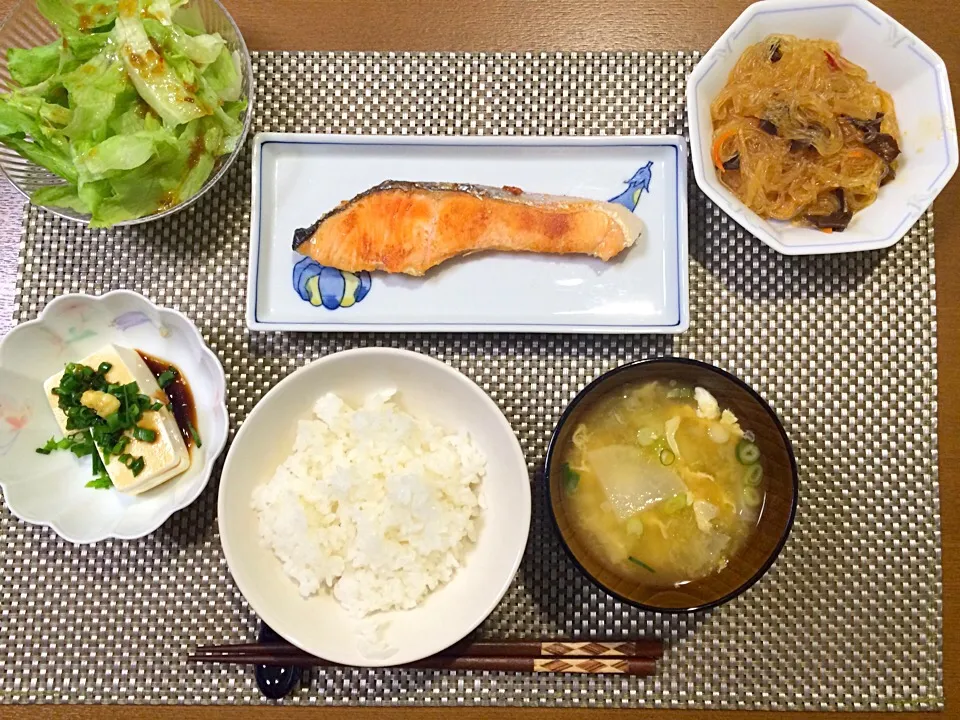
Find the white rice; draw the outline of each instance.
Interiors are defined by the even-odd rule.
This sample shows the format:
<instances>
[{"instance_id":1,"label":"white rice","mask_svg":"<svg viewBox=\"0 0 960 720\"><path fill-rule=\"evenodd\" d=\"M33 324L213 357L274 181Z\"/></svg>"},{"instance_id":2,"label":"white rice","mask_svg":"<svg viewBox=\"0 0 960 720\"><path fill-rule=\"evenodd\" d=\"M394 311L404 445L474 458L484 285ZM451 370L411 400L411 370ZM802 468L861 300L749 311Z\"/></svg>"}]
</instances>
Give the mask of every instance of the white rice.
<instances>
[{"instance_id":1,"label":"white rice","mask_svg":"<svg viewBox=\"0 0 960 720\"><path fill-rule=\"evenodd\" d=\"M268 482L254 490L252 506L258 512L261 542L275 553L305 598L332 587L333 595L349 613L360 616L379 611L414 608L427 594L452 579L477 535L481 510L480 487L487 461L466 431L452 434L431 423L403 412L391 399L396 391L387 389L369 396L361 408L353 409L334 393L321 396L314 405L314 417L300 422L293 452Z\"/></svg>"}]
</instances>

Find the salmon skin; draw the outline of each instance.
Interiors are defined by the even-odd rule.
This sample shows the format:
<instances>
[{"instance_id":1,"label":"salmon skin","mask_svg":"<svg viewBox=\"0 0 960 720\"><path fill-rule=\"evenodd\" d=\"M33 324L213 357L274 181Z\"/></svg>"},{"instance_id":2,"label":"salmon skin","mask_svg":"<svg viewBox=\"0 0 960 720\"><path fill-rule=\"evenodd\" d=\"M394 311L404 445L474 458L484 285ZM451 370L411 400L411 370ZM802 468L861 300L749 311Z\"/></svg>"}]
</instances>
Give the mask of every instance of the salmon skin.
<instances>
[{"instance_id":1,"label":"salmon skin","mask_svg":"<svg viewBox=\"0 0 960 720\"><path fill-rule=\"evenodd\" d=\"M294 231L293 249L323 265L350 272L379 271L420 276L433 267L456 256L485 251L591 255L607 261L635 243L643 232L641 220L622 205L570 197L527 194L516 188L500 188L463 184L386 181L341 204L309 227Z\"/></svg>"}]
</instances>

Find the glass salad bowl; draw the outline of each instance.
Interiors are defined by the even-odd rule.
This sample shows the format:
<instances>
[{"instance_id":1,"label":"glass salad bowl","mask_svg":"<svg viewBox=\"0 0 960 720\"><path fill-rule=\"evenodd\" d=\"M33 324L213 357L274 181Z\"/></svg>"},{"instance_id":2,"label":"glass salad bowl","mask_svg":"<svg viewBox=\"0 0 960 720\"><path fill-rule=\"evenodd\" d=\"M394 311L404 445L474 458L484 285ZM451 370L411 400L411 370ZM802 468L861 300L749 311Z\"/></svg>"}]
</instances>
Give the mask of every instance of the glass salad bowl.
<instances>
[{"instance_id":1,"label":"glass salad bowl","mask_svg":"<svg viewBox=\"0 0 960 720\"><path fill-rule=\"evenodd\" d=\"M240 96L248 101L236 120L243 126L231 150L215 158L209 175L199 188L181 199L171 192L169 203L160 202L158 210L148 215L101 224L112 226L123 226L143 223L170 215L194 203L223 177L242 149L251 124L253 80L250 55L237 25L219 0L188 0L182 3L175 0L138 0L143 17L154 17L152 13L172 10L174 18L199 30L200 23L205 33L220 35L240 76ZM18 86L11 74L9 50L33 48L61 41L61 34L38 9L36 0L19 0L0 29L0 92L7 93ZM0 144L0 168L13 185L28 198L37 190L59 186L68 187L61 178L22 156L6 145ZM38 201L49 212L57 216L90 224L91 215L68 207L54 206ZM78 12L69 4L63 3L69 14ZM89 22L86 16L80 15L80 23ZM191 158L186 164L191 168L195 166ZM135 196L137 188L130 188Z\"/></svg>"}]
</instances>

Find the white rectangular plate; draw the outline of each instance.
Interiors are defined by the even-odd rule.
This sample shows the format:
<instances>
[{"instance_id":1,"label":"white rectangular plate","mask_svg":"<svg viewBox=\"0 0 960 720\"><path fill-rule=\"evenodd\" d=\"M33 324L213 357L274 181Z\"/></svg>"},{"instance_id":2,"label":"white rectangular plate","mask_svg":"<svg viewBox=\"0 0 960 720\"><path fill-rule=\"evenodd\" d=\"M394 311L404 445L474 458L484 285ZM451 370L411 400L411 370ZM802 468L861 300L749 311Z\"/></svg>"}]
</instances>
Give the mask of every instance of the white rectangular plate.
<instances>
[{"instance_id":1,"label":"white rectangular plate","mask_svg":"<svg viewBox=\"0 0 960 720\"><path fill-rule=\"evenodd\" d=\"M680 136L594 137L552 138L361 136L266 133L255 136L253 155L251 237L246 321L253 331L518 331L572 333L680 333L688 328L686 148ZM619 197L641 217L645 231L639 242L608 263L584 256L482 253L446 262L419 278L375 272L366 278L325 270L292 250L293 231L307 227L338 204L386 180L463 183L521 187L524 191L605 200Z\"/></svg>"}]
</instances>

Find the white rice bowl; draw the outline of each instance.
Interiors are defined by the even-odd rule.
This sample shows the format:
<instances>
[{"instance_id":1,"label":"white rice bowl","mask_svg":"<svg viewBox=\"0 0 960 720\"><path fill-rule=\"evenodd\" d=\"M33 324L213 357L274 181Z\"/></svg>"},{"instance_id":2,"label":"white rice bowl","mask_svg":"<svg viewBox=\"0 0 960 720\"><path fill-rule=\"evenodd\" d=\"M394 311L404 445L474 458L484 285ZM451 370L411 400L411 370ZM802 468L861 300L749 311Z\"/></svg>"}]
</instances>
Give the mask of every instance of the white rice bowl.
<instances>
[{"instance_id":1,"label":"white rice bowl","mask_svg":"<svg viewBox=\"0 0 960 720\"><path fill-rule=\"evenodd\" d=\"M228 568L246 603L231 595L223 598L224 613L244 624L256 616L297 647L333 662L357 666L384 666L411 662L434 654L465 637L493 611L517 574L527 541L531 515L529 470L515 434L498 406L473 381L444 363L419 353L389 348L371 347L335 353L314 361L285 378L260 399L239 428L223 467L218 498L219 537ZM361 617L359 613L370 607L362 597L348 613L327 583L326 560L316 560L292 546L290 571L303 572L309 588L315 575L317 590L304 597L300 580L294 579L274 550L262 542L260 514L252 504L270 501L266 489L297 448L302 421L319 422L314 412L317 399L332 392L353 408L361 408L373 394L396 387L395 403L403 412L441 428L455 438L464 432L487 462L482 480L469 485L485 506L469 510L477 539L471 542L469 532L452 553L462 565L410 609L383 610ZM255 639L247 632L223 641L243 642ZM308 530L316 518L304 511Z\"/></svg>"},{"instance_id":2,"label":"white rice bowl","mask_svg":"<svg viewBox=\"0 0 960 720\"><path fill-rule=\"evenodd\" d=\"M481 507L480 488L487 461L466 431L450 433L437 425L404 412L394 401L395 389L371 393L356 410L334 393L326 393L316 401L311 418L300 421L293 451L268 482L254 490L252 505L258 513L261 542L274 552L305 598L331 588L335 598L352 615L361 616L380 611L415 608L431 591L450 581L477 537Z\"/></svg>"}]
</instances>

